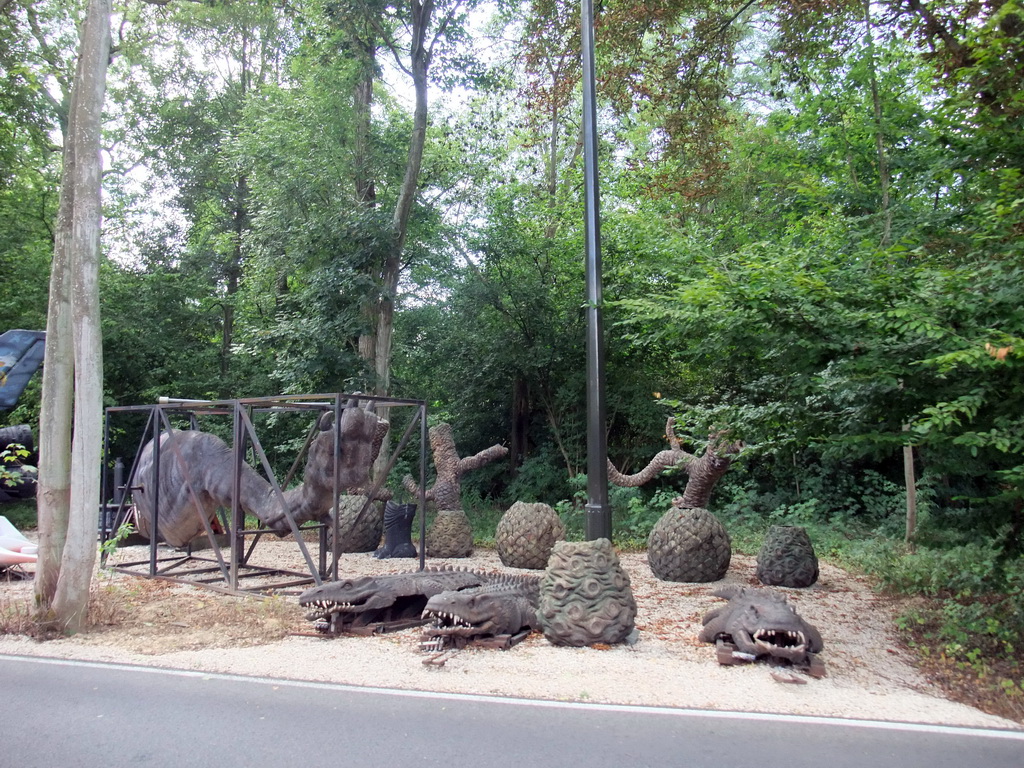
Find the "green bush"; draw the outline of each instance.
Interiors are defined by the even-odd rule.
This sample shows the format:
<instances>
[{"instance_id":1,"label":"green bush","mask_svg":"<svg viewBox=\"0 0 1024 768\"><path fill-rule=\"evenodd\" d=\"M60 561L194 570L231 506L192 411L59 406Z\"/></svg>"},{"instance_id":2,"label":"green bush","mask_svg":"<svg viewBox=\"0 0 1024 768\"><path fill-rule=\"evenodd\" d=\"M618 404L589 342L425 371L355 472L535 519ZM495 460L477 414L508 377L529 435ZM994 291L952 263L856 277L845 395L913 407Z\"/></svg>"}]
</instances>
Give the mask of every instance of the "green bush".
<instances>
[{"instance_id":1,"label":"green bush","mask_svg":"<svg viewBox=\"0 0 1024 768\"><path fill-rule=\"evenodd\" d=\"M34 529L37 525L37 508L35 499L26 499L11 502L0 506L0 515L4 516L18 529L22 531L30 529Z\"/></svg>"}]
</instances>

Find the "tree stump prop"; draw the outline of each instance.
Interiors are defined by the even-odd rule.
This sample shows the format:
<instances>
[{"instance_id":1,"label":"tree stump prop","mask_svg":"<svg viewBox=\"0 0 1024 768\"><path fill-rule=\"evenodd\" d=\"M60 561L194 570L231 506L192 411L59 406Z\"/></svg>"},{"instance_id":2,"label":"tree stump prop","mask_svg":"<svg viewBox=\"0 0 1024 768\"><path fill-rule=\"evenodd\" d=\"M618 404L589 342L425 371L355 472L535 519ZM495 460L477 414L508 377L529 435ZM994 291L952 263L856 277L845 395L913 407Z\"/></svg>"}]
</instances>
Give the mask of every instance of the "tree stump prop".
<instances>
[{"instance_id":1,"label":"tree stump prop","mask_svg":"<svg viewBox=\"0 0 1024 768\"><path fill-rule=\"evenodd\" d=\"M361 495L341 496L338 503L338 520L339 542L337 551L343 553L359 553L375 551L380 544L384 525L384 512L383 505L373 501L361 516L360 513L364 508L368 497ZM333 534L333 528L328 532Z\"/></svg>"},{"instance_id":2,"label":"tree stump prop","mask_svg":"<svg viewBox=\"0 0 1024 768\"><path fill-rule=\"evenodd\" d=\"M713 514L702 508L691 509L674 505L654 526L648 538L648 559L650 567L656 577L665 581L682 582L710 582L723 578L728 569L731 559L731 540L726 530Z\"/></svg>"},{"instance_id":3,"label":"tree stump prop","mask_svg":"<svg viewBox=\"0 0 1024 768\"><path fill-rule=\"evenodd\" d=\"M426 534L425 546L426 555L433 558L459 558L471 556L473 549L473 534L471 524L463 510L441 510L436 515L432 525Z\"/></svg>"},{"instance_id":4,"label":"tree stump prop","mask_svg":"<svg viewBox=\"0 0 1024 768\"><path fill-rule=\"evenodd\" d=\"M539 570L547 567L550 554L556 542L565 538L565 526L552 507L541 503L527 503L519 501L509 508L498 523L495 536L496 548L504 566Z\"/></svg>"},{"instance_id":5,"label":"tree stump prop","mask_svg":"<svg viewBox=\"0 0 1024 768\"><path fill-rule=\"evenodd\" d=\"M809 536L804 528L797 526L771 526L757 557L756 577L765 585L804 588L811 586L819 579L819 563Z\"/></svg>"},{"instance_id":6,"label":"tree stump prop","mask_svg":"<svg viewBox=\"0 0 1024 768\"><path fill-rule=\"evenodd\" d=\"M611 644L624 641L634 630L637 607L631 588L630 581L609 541L605 538L586 542L558 542L554 547L540 587L540 597L537 616L545 636L552 644L577 647L603 643Z\"/></svg>"},{"instance_id":7,"label":"tree stump prop","mask_svg":"<svg viewBox=\"0 0 1024 768\"><path fill-rule=\"evenodd\" d=\"M460 458L457 452L451 426L446 423L439 423L429 429L429 438L436 474L435 483L424 492L427 503L433 503L439 514L433 523L436 528L440 522L441 528L433 536L428 532L427 542L433 541L436 551L459 552L463 554L432 554L428 545L428 554L434 557L465 557L471 555L473 539L471 526L462 509L461 498L461 479L465 472L476 469L507 455L509 449L500 445L494 445L470 457ZM409 494L418 497L421 489L411 476L407 475L403 479L403 486ZM460 512L462 520L450 515L441 520L441 512Z\"/></svg>"}]
</instances>

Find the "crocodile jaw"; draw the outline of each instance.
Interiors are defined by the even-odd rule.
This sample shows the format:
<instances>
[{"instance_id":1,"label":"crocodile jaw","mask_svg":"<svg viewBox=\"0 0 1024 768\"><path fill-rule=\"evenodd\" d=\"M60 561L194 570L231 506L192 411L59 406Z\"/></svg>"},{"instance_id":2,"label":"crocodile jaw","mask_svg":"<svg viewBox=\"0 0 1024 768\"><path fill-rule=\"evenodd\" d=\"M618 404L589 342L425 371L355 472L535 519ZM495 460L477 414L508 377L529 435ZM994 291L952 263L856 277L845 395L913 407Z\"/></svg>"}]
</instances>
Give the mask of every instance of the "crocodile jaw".
<instances>
[{"instance_id":1,"label":"crocodile jaw","mask_svg":"<svg viewBox=\"0 0 1024 768\"><path fill-rule=\"evenodd\" d=\"M757 649L759 655L763 654L792 661L800 661L807 657L808 649L807 639L803 632L790 630L775 630L762 628L755 631L752 636L754 645Z\"/></svg>"},{"instance_id":2,"label":"crocodile jaw","mask_svg":"<svg viewBox=\"0 0 1024 768\"><path fill-rule=\"evenodd\" d=\"M452 636L470 636L488 634L491 630L492 623L489 619L480 624L474 624L456 614L450 612L425 609L422 614L422 618L432 621L428 632L433 635Z\"/></svg>"}]
</instances>

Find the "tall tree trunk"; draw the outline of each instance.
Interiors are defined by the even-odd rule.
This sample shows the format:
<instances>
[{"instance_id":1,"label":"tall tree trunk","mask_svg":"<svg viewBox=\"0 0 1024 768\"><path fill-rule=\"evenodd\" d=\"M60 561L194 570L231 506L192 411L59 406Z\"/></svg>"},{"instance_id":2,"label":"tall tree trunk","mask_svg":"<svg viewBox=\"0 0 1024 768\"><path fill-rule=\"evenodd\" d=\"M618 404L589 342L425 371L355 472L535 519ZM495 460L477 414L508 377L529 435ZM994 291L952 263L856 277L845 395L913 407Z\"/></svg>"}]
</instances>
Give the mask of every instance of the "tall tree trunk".
<instances>
[{"instance_id":1,"label":"tall tree trunk","mask_svg":"<svg viewBox=\"0 0 1024 768\"><path fill-rule=\"evenodd\" d=\"M228 376L230 372L231 354L235 314L235 301L241 282L243 249L243 237L248 225L248 200L249 194L247 176L243 174L236 179L232 216L232 253L225 270L225 300L223 306L222 336L220 373L222 387L228 388Z\"/></svg>"},{"instance_id":2,"label":"tall tree trunk","mask_svg":"<svg viewBox=\"0 0 1024 768\"><path fill-rule=\"evenodd\" d=\"M880 247L886 249L891 243L892 215L890 197L890 177L889 162L884 139L884 126L882 105L878 85L874 42L873 37L871 14L871 0L864 0L864 14L868 61L868 68L875 126L875 142L878 165L883 225Z\"/></svg>"},{"instance_id":3,"label":"tall tree trunk","mask_svg":"<svg viewBox=\"0 0 1024 768\"><path fill-rule=\"evenodd\" d=\"M36 589L41 621L51 629L71 634L86 627L90 583L95 562L100 494L100 451L102 432L102 344L100 324L98 284L101 213L101 169L100 146L103 104L110 47L110 0L90 0L83 26L66 144L72 167L62 175L61 225L71 227L58 235L53 268L64 270L64 276L55 279L61 290L50 300L59 304L51 313L58 338L47 350L48 362L54 362L49 353L68 355L66 322L72 323L74 428L69 473L64 476L60 457L52 455L45 460L52 478L43 492L63 496L60 484L66 475L70 485L67 517L45 504L40 509L41 546L47 570ZM55 410L44 417L47 451L64 450L68 422L62 422L72 383L67 363L57 365L57 374L69 377L59 381L50 378L50 396L46 402ZM55 573L53 557L59 550L61 559Z\"/></svg>"},{"instance_id":4,"label":"tall tree trunk","mask_svg":"<svg viewBox=\"0 0 1024 768\"><path fill-rule=\"evenodd\" d=\"M65 134L59 206L50 279L39 433L39 464L37 502L39 549L34 585L36 604L48 610L55 595L67 533L70 509L71 457L71 429L73 409L74 370L71 304L71 250L75 163L74 146L70 139L70 129ZM72 94L70 113L74 111L75 94Z\"/></svg>"},{"instance_id":5,"label":"tall tree trunk","mask_svg":"<svg viewBox=\"0 0 1024 768\"><path fill-rule=\"evenodd\" d=\"M360 51L362 70L356 81L353 93L354 119L354 166L355 178L354 182L357 200L360 205L370 208L376 207L376 196L375 183L371 173L371 124L373 97L373 87L375 78L377 46L375 41L357 39L353 36L352 44Z\"/></svg>"},{"instance_id":6,"label":"tall tree trunk","mask_svg":"<svg viewBox=\"0 0 1024 768\"><path fill-rule=\"evenodd\" d=\"M377 394L386 395L390 388L394 303L397 292L409 222L416 197L426 138L428 110L428 72L430 61L430 51L427 45L427 35L434 6L432 0L412 0L411 5L413 22L411 32L410 63L415 95L413 122L404 176L392 217L390 245L382 273L382 293L378 307L375 364Z\"/></svg>"},{"instance_id":7,"label":"tall tree trunk","mask_svg":"<svg viewBox=\"0 0 1024 768\"><path fill-rule=\"evenodd\" d=\"M412 127L404 177L398 195L392 217L390 239L382 270L373 341L373 368L375 376L374 395L383 396L389 395L394 322L395 299L398 289L409 222L416 197L426 138L428 110L428 75L431 53L427 38L434 6L433 0L411 0L410 7L412 17L409 71L413 81L415 97ZM386 451L382 451L374 470L379 471L387 460ZM386 407L380 415L386 419L388 415Z\"/></svg>"},{"instance_id":8,"label":"tall tree trunk","mask_svg":"<svg viewBox=\"0 0 1024 768\"><path fill-rule=\"evenodd\" d=\"M509 464L511 472L515 474L529 453L529 445L528 441L529 429L530 402L529 385L522 376L517 376L513 381Z\"/></svg>"}]
</instances>

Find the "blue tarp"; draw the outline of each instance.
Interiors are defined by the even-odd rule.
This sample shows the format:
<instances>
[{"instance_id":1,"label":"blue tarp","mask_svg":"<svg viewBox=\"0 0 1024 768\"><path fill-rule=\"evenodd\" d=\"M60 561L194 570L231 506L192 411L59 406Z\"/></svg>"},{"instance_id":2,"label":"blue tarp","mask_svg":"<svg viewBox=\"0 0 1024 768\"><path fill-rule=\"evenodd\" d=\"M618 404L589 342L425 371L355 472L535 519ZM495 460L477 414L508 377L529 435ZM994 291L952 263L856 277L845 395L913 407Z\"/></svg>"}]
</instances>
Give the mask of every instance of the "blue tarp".
<instances>
[{"instance_id":1,"label":"blue tarp","mask_svg":"<svg viewBox=\"0 0 1024 768\"><path fill-rule=\"evenodd\" d=\"M0 335L0 410L12 408L15 404L32 376L43 362L45 342L45 331L9 330Z\"/></svg>"}]
</instances>

